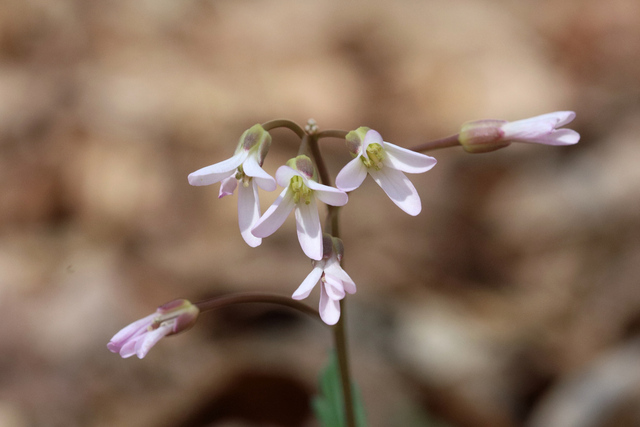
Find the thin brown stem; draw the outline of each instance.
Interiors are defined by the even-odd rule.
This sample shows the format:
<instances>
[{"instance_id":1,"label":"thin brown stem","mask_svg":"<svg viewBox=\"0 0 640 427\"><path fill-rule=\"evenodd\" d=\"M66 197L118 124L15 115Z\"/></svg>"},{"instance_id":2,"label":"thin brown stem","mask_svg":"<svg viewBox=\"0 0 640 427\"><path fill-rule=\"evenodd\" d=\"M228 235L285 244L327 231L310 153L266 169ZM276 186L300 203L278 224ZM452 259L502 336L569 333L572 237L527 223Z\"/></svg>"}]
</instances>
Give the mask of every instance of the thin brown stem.
<instances>
[{"instance_id":1,"label":"thin brown stem","mask_svg":"<svg viewBox=\"0 0 640 427\"><path fill-rule=\"evenodd\" d=\"M326 130L320 132L316 134L316 138L318 139L330 137L334 138L345 139L346 135L350 132L349 131L339 130Z\"/></svg>"},{"instance_id":2,"label":"thin brown stem","mask_svg":"<svg viewBox=\"0 0 640 427\"><path fill-rule=\"evenodd\" d=\"M447 137L432 141L416 145L416 146L408 148L408 149L413 151L420 152L428 151L445 148L458 146L460 144L458 140L459 134L455 134Z\"/></svg>"},{"instance_id":3,"label":"thin brown stem","mask_svg":"<svg viewBox=\"0 0 640 427\"><path fill-rule=\"evenodd\" d=\"M289 129L296 133L301 139L305 134L304 129L294 122L286 119L275 119L262 124L262 127L267 131L271 130L275 128L284 127Z\"/></svg>"},{"instance_id":4,"label":"thin brown stem","mask_svg":"<svg viewBox=\"0 0 640 427\"><path fill-rule=\"evenodd\" d=\"M312 317L317 320L320 320L318 311L302 303L287 297L275 294L255 292L248 292L244 293L237 293L211 299L195 303L194 304L202 312L208 311L236 304L253 303L267 303L281 305L299 311Z\"/></svg>"}]
</instances>

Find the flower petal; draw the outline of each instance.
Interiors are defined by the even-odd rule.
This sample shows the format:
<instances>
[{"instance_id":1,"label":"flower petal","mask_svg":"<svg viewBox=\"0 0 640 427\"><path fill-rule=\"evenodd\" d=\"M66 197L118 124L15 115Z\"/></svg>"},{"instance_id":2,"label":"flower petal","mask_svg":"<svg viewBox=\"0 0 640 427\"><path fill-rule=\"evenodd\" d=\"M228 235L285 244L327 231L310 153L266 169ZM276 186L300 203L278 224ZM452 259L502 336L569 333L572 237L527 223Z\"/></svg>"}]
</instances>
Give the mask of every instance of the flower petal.
<instances>
[{"instance_id":1,"label":"flower petal","mask_svg":"<svg viewBox=\"0 0 640 427\"><path fill-rule=\"evenodd\" d=\"M232 173L228 178L222 180L221 184L218 198L221 198L225 196L233 194L237 186L238 182L235 176L235 173Z\"/></svg>"},{"instance_id":2,"label":"flower petal","mask_svg":"<svg viewBox=\"0 0 640 427\"><path fill-rule=\"evenodd\" d=\"M338 174L335 181L338 188L347 192L352 191L359 187L367 176L367 169L360 158L360 156L358 156L345 165Z\"/></svg>"},{"instance_id":3,"label":"flower petal","mask_svg":"<svg viewBox=\"0 0 640 427\"><path fill-rule=\"evenodd\" d=\"M288 166L284 165L280 166L276 172L276 180L278 184L282 187L288 187L293 176L301 176L306 182L306 177L299 172Z\"/></svg>"},{"instance_id":4,"label":"flower petal","mask_svg":"<svg viewBox=\"0 0 640 427\"><path fill-rule=\"evenodd\" d=\"M190 185L197 186L209 185L220 181L228 177L231 172L235 171L236 168L242 164L249 154L245 151L241 151L232 157L223 161L200 169L188 175L188 178Z\"/></svg>"},{"instance_id":5,"label":"flower petal","mask_svg":"<svg viewBox=\"0 0 640 427\"><path fill-rule=\"evenodd\" d=\"M337 300L342 300L345 296L345 291L342 282L336 277L329 274L325 272L324 279L324 283L328 296L332 299Z\"/></svg>"},{"instance_id":6,"label":"flower petal","mask_svg":"<svg viewBox=\"0 0 640 427\"><path fill-rule=\"evenodd\" d=\"M323 270L318 264L313 269L307 276L302 283L297 289L292 296L293 299L300 300L306 298L310 293L322 276Z\"/></svg>"},{"instance_id":7,"label":"flower petal","mask_svg":"<svg viewBox=\"0 0 640 427\"><path fill-rule=\"evenodd\" d=\"M536 138L532 138L526 141L521 141L524 142L539 143L541 144L557 146L570 145L576 144L580 139L579 133L573 130L569 129L561 129L550 132L550 133Z\"/></svg>"},{"instance_id":8,"label":"flower petal","mask_svg":"<svg viewBox=\"0 0 640 427\"><path fill-rule=\"evenodd\" d=\"M315 191L315 196L319 199L326 204L334 206L341 206L345 205L348 201L348 195L343 191L336 188L320 184L312 180L308 180L306 184L309 188Z\"/></svg>"},{"instance_id":9,"label":"flower petal","mask_svg":"<svg viewBox=\"0 0 640 427\"><path fill-rule=\"evenodd\" d=\"M153 322L157 314L153 313L128 325L113 336L107 346L110 351L114 352L119 352L125 343L132 338L144 332Z\"/></svg>"},{"instance_id":10,"label":"flower petal","mask_svg":"<svg viewBox=\"0 0 640 427\"><path fill-rule=\"evenodd\" d=\"M254 179L251 179L251 183L250 187L239 186L238 195L238 219L240 231L243 238L248 245L255 248L261 244L262 239L255 236L251 233L251 230L258 220L260 216L260 211L257 185Z\"/></svg>"},{"instance_id":11,"label":"flower petal","mask_svg":"<svg viewBox=\"0 0 640 427\"><path fill-rule=\"evenodd\" d=\"M141 359L145 357L151 348L164 337L171 333L172 329L172 325L168 323L167 324L163 324L155 330L151 331L144 335L141 340L138 341L135 347L135 351L137 356Z\"/></svg>"},{"instance_id":12,"label":"flower petal","mask_svg":"<svg viewBox=\"0 0 640 427\"><path fill-rule=\"evenodd\" d=\"M387 156L384 162L385 166L389 165L396 169L400 170L406 173L422 173L427 171L434 167L437 162L435 158L416 152L407 149L390 143L385 143L384 149Z\"/></svg>"},{"instance_id":13,"label":"flower petal","mask_svg":"<svg viewBox=\"0 0 640 427\"><path fill-rule=\"evenodd\" d=\"M323 248L321 226L317 207L315 197L311 196L309 204L302 202L296 204L295 212L297 233L300 244L305 255L314 260L320 261L323 257Z\"/></svg>"},{"instance_id":14,"label":"flower petal","mask_svg":"<svg viewBox=\"0 0 640 427\"><path fill-rule=\"evenodd\" d=\"M421 202L418 194L415 188L403 172L388 167L384 167L377 171L372 168L368 170L372 177L385 192L392 201L405 212L413 216L419 215L421 208Z\"/></svg>"},{"instance_id":15,"label":"flower petal","mask_svg":"<svg viewBox=\"0 0 640 427\"><path fill-rule=\"evenodd\" d=\"M295 205L291 191L287 188L285 188L274 202L256 223L250 232L255 236L261 238L267 237L274 233L284 222Z\"/></svg>"},{"instance_id":16,"label":"flower petal","mask_svg":"<svg viewBox=\"0 0 640 427\"><path fill-rule=\"evenodd\" d=\"M378 132L370 128L365 135L365 136L361 150L361 153L366 153L368 145L375 143L380 144L384 148L386 143L384 142L382 137L379 132Z\"/></svg>"},{"instance_id":17,"label":"flower petal","mask_svg":"<svg viewBox=\"0 0 640 427\"><path fill-rule=\"evenodd\" d=\"M327 276L329 275L337 278L342 281L342 285L345 291L350 294L354 294L356 291L356 286L353 280L340 265L337 260L330 260L327 264L325 268L325 272Z\"/></svg>"},{"instance_id":18,"label":"flower petal","mask_svg":"<svg viewBox=\"0 0 640 427\"><path fill-rule=\"evenodd\" d=\"M325 285L321 284L321 289L319 307L319 313L321 318L325 323L329 325L333 325L337 323L340 317L340 306L339 301L334 300L329 297L325 289Z\"/></svg>"},{"instance_id":19,"label":"flower petal","mask_svg":"<svg viewBox=\"0 0 640 427\"><path fill-rule=\"evenodd\" d=\"M259 164L256 159L255 155L252 155L247 158L243 164L244 173L248 176L252 177L263 190L268 191L272 191L276 189L276 183L275 179L268 174Z\"/></svg>"}]
</instances>

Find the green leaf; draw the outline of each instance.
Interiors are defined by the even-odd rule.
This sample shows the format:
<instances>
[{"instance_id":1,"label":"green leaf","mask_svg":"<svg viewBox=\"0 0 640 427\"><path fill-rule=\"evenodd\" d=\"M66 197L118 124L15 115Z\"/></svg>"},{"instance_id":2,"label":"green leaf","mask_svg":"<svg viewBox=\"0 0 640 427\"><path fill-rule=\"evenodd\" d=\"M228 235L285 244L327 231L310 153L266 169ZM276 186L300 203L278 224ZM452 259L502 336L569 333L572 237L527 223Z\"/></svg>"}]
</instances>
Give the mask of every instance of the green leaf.
<instances>
[{"instance_id":1,"label":"green leaf","mask_svg":"<svg viewBox=\"0 0 640 427\"><path fill-rule=\"evenodd\" d=\"M338 361L335 351L332 351L329 357L329 361L319 377L319 388L320 394L313 399L312 406L319 422L322 427L345 427L344 405L340 372ZM352 396L357 427L366 427L366 421L364 405L359 388L352 383Z\"/></svg>"}]
</instances>

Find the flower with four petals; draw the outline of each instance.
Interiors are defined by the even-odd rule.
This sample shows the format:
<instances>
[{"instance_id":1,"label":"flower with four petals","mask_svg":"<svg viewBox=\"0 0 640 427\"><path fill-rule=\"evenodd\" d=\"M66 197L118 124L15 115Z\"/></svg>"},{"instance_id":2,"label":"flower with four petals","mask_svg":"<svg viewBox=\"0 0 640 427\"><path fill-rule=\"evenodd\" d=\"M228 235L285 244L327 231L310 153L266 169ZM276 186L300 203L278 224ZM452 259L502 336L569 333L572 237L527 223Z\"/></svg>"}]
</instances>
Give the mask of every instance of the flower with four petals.
<instances>
[{"instance_id":1,"label":"flower with four petals","mask_svg":"<svg viewBox=\"0 0 640 427\"><path fill-rule=\"evenodd\" d=\"M373 178L395 204L407 213L413 216L418 215L421 210L421 201L416 189L404 173L422 173L431 169L436 163L436 159L432 157L406 149L384 141L377 131L365 127L361 127L348 133L345 139L349 150L354 158L338 174L336 178L336 186L340 189L347 192L352 191L360 186L368 174Z\"/></svg>"},{"instance_id":2,"label":"flower with four petals","mask_svg":"<svg viewBox=\"0 0 640 427\"><path fill-rule=\"evenodd\" d=\"M317 172L310 158L304 155L300 155L288 161L286 165L280 167L276 173L276 180L280 186L285 187L274 203L265 212L252 229L253 235L259 238L265 238L274 233L284 222L291 211L295 209L295 213L297 233L300 244L305 254L311 259L320 261L323 256L322 234L316 198L329 205L336 206L343 206L348 202L348 196L344 191L318 183Z\"/></svg>"},{"instance_id":3,"label":"flower with four petals","mask_svg":"<svg viewBox=\"0 0 640 427\"><path fill-rule=\"evenodd\" d=\"M219 198L232 194L238 186L238 218L241 234L247 244L252 247L256 247L261 244L261 239L251 234L251 229L255 224L260 216L259 196L257 186L267 191L273 191L277 187L274 179L261 168L271 143L271 135L263 129L261 125L257 124L244 132L241 137L234 155L227 160L199 169L188 176L189 183L194 186L200 186L213 184L222 181L219 194Z\"/></svg>"},{"instance_id":4,"label":"flower with four petals","mask_svg":"<svg viewBox=\"0 0 640 427\"><path fill-rule=\"evenodd\" d=\"M342 241L325 233L323 236L323 247L324 251L322 260L316 261L312 261L313 269L294 293L291 298L298 300L306 298L318 282L320 282L320 294L319 311L321 319L328 325L333 325L338 322L340 315L340 302L345 296L345 292L353 295L356 291L356 285L346 272L341 268L340 263L344 253Z\"/></svg>"}]
</instances>

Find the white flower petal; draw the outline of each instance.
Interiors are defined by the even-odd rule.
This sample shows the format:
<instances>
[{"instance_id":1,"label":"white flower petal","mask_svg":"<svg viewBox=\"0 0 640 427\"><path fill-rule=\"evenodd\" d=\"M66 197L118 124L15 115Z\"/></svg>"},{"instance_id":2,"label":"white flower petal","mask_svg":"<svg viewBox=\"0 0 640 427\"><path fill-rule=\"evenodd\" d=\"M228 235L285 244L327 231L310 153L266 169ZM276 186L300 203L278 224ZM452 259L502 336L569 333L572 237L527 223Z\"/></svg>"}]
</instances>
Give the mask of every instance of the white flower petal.
<instances>
[{"instance_id":1,"label":"white flower petal","mask_svg":"<svg viewBox=\"0 0 640 427\"><path fill-rule=\"evenodd\" d=\"M340 265L337 260L330 260L325 267L325 271L326 275L330 275L342 281L342 285L345 291L350 294L354 294L356 291L356 287L355 283L342 267Z\"/></svg>"},{"instance_id":2,"label":"white flower petal","mask_svg":"<svg viewBox=\"0 0 640 427\"><path fill-rule=\"evenodd\" d=\"M306 184L309 188L315 191L315 196L319 199L326 204L334 206L343 206L348 202L348 198L347 194L343 191L336 188L320 184L312 180L308 180Z\"/></svg>"},{"instance_id":3,"label":"white flower petal","mask_svg":"<svg viewBox=\"0 0 640 427\"><path fill-rule=\"evenodd\" d=\"M541 144L557 146L570 145L577 144L575 143L579 142L580 137L579 133L573 130L569 129L561 129L553 131L549 134L540 136L536 138L532 138L527 141L521 141L524 142L539 143Z\"/></svg>"},{"instance_id":4,"label":"white flower petal","mask_svg":"<svg viewBox=\"0 0 640 427\"><path fill-rule=\"evenodd\" d=\"M239 186L238 195L238 219L240 231L243 238L248 245L255 248L261 244L262 239L253 235L251 231L253 227L257 222L260 216L260 212L257 186L255 180L252 178L250 187Z\"/></svg>"},{"instance_id":5,"label":"white flower petal","mask_svg":"<svg viewBox=\"0 0 640 427\"><path fill-rule=\"evenodd\" d=\"M410 215L415 216L419 214L421 210L421 202L418 194L415 188L403 172L388 167L384 167L378 171L372 168L368 170L372 177L385 192L394 203L404 211Z\"/></svg>"},{"instance_id":6,"label":"white flower petal","mask_svg":"<svg viewBox=\"0 0 640 427\"><path fill-rule=\"evenodd\" d=\"M280 166L276 172L276 180L278 184L282 187L288 187L293 176L301 176L306 182L306 178L299 172L288 166L284 165Z\"/></svg>"},{"instance_id":7,"label":"white flower petal","mask_svg":"<svg viewBox=\"0 0 640 427\"><path fill-rule=\"evenodd\" d=\"M190 185L197 186L209 185L220 181L228 177L230 173L235 171L244 161L249 154L245 151L241 151L232 157L224 161L200 169L188 175L188 178Z\"/></svg>"},{"instance_id":8,"label":"white flower petal","mask_svg":"<svg viewBox=\"0 0 640 427\"><path fill-rule=\"evenodd\" d=\"M238 182L235 176L235 173L232 173L229 177L222 180L221 184L218 198L221 198L225 196L233 194L237 186Z\"/></svg>"},{"instance_id":9,"label":"white flower petal","mask_svg":"<svg viewBox=\"0 0 640 427\"><path fill-rule=\"evenodd\" d=\"M358 156L345 165L338 174L335 181L338 188L346 192L352 191L359 187L367 176L367 169L360 158L360 156Z\"/></svg>"},{"instance_id":10,"label":"white flower petal","mask_svg":"<svg viewBox=\"0 0 640 427\"><path fill-rule=\"evenodd\" d=\"M395 169L401 170L406 173L422 173L427 171L434 167L437 162L435 158L400 147L390 143L385 143L385 154L387 155L384 162L385 166L389 165Z\"/></svg>"},{"instance_id":11,"label":"white flower petal","mask_svg":"<svg viewBox=\"0 0 640 427\"><path fill-rule=\"evenodd\" d=\"M255 236L261 238L267 237L274 233L284 222L295 205L292 193L287 186L281 193L275 201L262 216L257 222L250 232Z\"/></svg>"},{"instance_id":12,"label":"white flower petal","mask_svg":"<svg viewBox=\"0 0 640 427\"><path fill-rule=\"evenodd\" d=\"M340 306L339 301L333 300L329 297L325 289L324 283L323 285L322 283L321 288L319 307L319 313L321 318L325 323L329 325L333 325L337 323L340 317Z\"/></svg>"},{"instance_id":13,"label":"white flower petal","mask_svg":"<svg viewBox=\"0 0 640 427\"><path fill-rule=\"evenodd\" d=\"M296 226L298 238L303 251L307 257L318 261L322 259L323 255L323 247L321 226L317 207L315 197L312 196L309 204L302 202L296 204L295 214L296 220Z\"/></svg>"},{"instance_id":14,"label":"white flower petal","mask_svg":"<svg viewBox=\"0 0 640 427\"><path fill-rule=\"evenodd\" d=\"M268 174L259 164L256 159L254 155L247 158L243 164L243 170L246 175L252 177L263 190L268 191L272 191L276 189L276 183L275 179Z\"/></svg>"},{"instance_id":15,"label":"white flower petal","mask_svg":"<svg viewBox=\"0 0 640 427\"><path fill-rule=\"evenodd\" d=\"M323 272L322 268L319 266L315 266L313 269L294 293L292 296L293 299L300 300L306 298L310 293L320 279Z\"/></svg>"},{"instance_id":16,"label":"white flower petal","mask_svg":"<svg viewBox=\"0 0 640 427\"><path fill-rule=\"evenodd\" d=\"M368 145L376 143L381 145L384 149L386 143L384 142L382 137L379 132L372 129L370 129L365 135L361 150L361 153L366 153L366 148L367 150Z\"/></svg>"},{"instance_id":17,"label":"white flower petal","mask_svg":"<svg viewBox=\"0 0 640 427\"><path fill-rule=\"evenodd\" d=\"M324 282L325 288L329 297L334 300L342 300L345 296L345 291L342 282L336 277L332 275L325 272L324 277Z\"/></svg>"}]
</instances>

